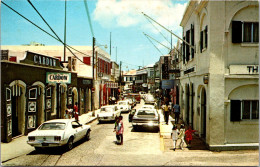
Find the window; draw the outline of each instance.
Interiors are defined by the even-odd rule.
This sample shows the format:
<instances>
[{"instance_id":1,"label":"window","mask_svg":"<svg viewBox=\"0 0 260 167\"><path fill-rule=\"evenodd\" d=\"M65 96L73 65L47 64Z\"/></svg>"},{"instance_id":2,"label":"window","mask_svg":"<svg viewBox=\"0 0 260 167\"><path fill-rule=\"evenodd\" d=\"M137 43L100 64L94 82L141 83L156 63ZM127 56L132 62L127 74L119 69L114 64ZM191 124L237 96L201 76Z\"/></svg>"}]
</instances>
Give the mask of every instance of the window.
<instances>
[{"instance_id":1,"label":"window","mask_svg":"<svg viewBox=\"0 0 260 167\"><path fill-rule=\"evenodd\" d=\"M207 48L208 42L207 44L208 38L208 29L206 25L204 30L200 32L200 51L203 52L201 51L205 48Z\"/></svg>"},{"instance_id":2,"label":"window","mask_svg":"<svg viewBox=\"0 0 260 167\"><path fill-rule=\"evenodd\" d=\"M259 101L257 100L231 100L231 105L230 113L231 111L230 117L230 121L234 121L249 120L259 119Z\"/></svg>"},{"instance_id":3,"label":"window","mask_svg":"<svg viewBox=\"0 0 260 167\"><path fill-rule=\"evenodd\" d=\"M9 57L9 61L16 62L17 59L15 58L17 57L11 56Z\"/></svg>"},{"instance_id":4,"label":"window","mask_svg":"<svg viewBox=\"0 0 260 167\"><path fill-rule=\"evenodd\" d=\"M243 32L242 30L243 36L243 42L259 42L258 31L259 33L258 29L259 25L258 27L258 23L246 22L245 22L242 24L243 28Z\"/></svg>"},{"instance_id":5,"label":"window","mask_svg":"<svg viewBox=\"0 0 260 167\"><path fill-rule=\"evenodd\" d=\"M241 42L250 43L258 43L259 41L259 23L257 22L248 22L236 21L232 21L232 43L243 43Z\"/></svg>"}]
</instances>

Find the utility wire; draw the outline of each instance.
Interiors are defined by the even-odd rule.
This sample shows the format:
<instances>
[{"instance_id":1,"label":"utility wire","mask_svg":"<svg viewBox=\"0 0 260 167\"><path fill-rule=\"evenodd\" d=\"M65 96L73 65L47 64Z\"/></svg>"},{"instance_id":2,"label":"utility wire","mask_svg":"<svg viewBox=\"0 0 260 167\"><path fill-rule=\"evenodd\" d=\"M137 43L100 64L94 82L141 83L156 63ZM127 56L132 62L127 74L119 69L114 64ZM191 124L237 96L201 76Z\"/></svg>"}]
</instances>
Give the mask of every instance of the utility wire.
<instances>
[{"instance_id":1,"label":"utility wire","mask_svg":"<svg viewBox=\"0 0 260 167\"><path fill-rule=\"evenodd\" d=\"M60 42L64 44L64 42L62 42L62 41L52 28L48 23L39 12L35 7L30 0L27 0L29 3L34 9L46 24L58 39ZM83 63L85 63L71 51L70 48L67 48L71 53L72 54L80 61ZM65 63L65 60L64 61Z\"/></svg>"},{"instance_id":2,"label":"utility wire","mask_svg":"<svg viewBox=\"0 0 260 167\"><path fill-rule=\"evenodd\" d=\"M152 39L161 45L170 50L170 48L161 43L155 39L148 35L144 33L144 35Z\"/></svg>"},{"instance_id":3,"label":"utility wire","mask_svg":"<svg viewBox=\"0 0 260 167\"><path fill-rule=\"evenodd\" d=\"M65 44L57 38L52 35L48 32L37 25L24 16L8 5L2 1L0 2L17 14L29 22L33 25L47 34L58 41L70 48L86 56L90 57L90 56L74 48L69 45Z\"/></svg>"},{"instance_id":4,"label":"utility wire","mask_svg":"<svg viewBox=\"0 0 260 167\"><path fill-rule=\"evenodd\" d=\"M96 37L94 35L92 24L90 17L89 10L88 9L87 0L84 0L85 8L87 14L90 27L92 35L92 37Z\"/></svg>"},{"instance_id":5,"label":"utility wire","mask_svg":"<svg viewBox=\"0 0 260 167\"><path fill-rule=\"evenodd\" d=\"M162 33L151 21L152 20L150 20L146 17L145 17L156 30L162 35L167 42L171 45L171 44L168 40Z\"/></svg>"},{"instance_id":6,"label":"utility wire","mask_svg":"<svg viewBox=\"0 0 260 167\"><path fill-rule=\"evenodd\" d=\"M149 39L151 38L147 38L149 37L144 34L146 37L152 44L158 51L159 52L160 52L162 56L164 56L162 52L159 50L157 46L155 46L155 44Z\"/></svg>"}]
</instances>

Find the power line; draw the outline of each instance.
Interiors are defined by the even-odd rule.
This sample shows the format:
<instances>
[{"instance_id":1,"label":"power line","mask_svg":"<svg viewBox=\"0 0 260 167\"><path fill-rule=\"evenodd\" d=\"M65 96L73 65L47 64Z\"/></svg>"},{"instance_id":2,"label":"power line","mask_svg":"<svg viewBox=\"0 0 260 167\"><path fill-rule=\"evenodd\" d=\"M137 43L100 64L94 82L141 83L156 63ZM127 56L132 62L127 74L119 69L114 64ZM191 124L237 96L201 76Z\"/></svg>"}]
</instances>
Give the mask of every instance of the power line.
<instances>
[{"instance_id":1,"label":"power line","mask_svg":"<svg viewBox=\"0 0 260 167\"><path fill-rule=\"evenodd\" d=\"M146 37L152 44L158 51L159 52L160 52L163 57L165 55L159 50L157 46L155 46L155 44L149 39L151 38L147 38L149 37L144 33L144 34Z\"/></svg>"},{"instance_id":2,"label":"power line","mask_svg":"<svg viewBox=\"0 0 260 167\"><path fill-rule=\"evenodd\" d=\"M29 3L34 9L46 24L58 39L61 43L66 44L63 42L62 41L52 28L48 23L39 12L31 2L30 0L27 0ZM67 48L71 53L72 54L80 61L83 63L84 63L81 59L76 56L69 48ZM65 63L65 60L64 61Z\"/></svg>"},{"instance_id":3,"label":"power line","mask_svg":"<svg viewBox=\"0 0 260 167\"><path fill-rule=\"evenodd\" d=\"M66 45L66 47L68 47L86 56L90 57L90 56L74 48L69 45L66 44L62 41L61 41L57 38L49 33L45 30L40 27L36 24L34 23L24 16L8 5L2 1L0 2L17 14L29 22L36 27L50 36L56 40L60 42L64 45Z\"/></svg>"},{"instance_id":4,"label":"power line","mask_svg":"<svg viewBox=\"0 0 260 167\"><path fill-rule=\"evenodd\" d=\"M94 35L94 33L91 20L90 17L89 10L88 9L87 0L84 0L85 8L87 14L90 27L92 35L92 37L96 37Z\"/></svg>"}]
</instances>

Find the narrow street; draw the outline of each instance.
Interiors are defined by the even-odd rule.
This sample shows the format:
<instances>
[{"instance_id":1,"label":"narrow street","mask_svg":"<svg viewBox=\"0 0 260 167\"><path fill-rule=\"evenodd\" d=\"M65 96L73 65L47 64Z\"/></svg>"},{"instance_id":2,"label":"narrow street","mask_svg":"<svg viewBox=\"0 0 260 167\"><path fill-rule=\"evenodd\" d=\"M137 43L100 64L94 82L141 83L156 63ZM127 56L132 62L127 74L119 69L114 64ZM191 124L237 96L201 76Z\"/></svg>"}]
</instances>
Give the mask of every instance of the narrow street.
<instances>
[{"instance_id":1,"label":"narrow street","mask_svg":"<svg viewBox=\"0 0 260 167\"><path fill-rule=\"evenodd\" d=\"M91 137L89 141L82 141L75 143L74 148L67 152L61 149L50 149L39 152L33 151L28 154L15 158L4 163L1 165L8 166L86 166L131 166L152 166L156 165L160 166L167 165L165 166L188 165L239 165L254 166L258 165L258 151L235 151L213 152L206 150L177 150L174 152L171 148L173 142L167 139L165 143L161 143L159 132L152 129L146 129L137 131L137 132L132 129L132 125L128 121L128 113L124 113L123 116L125 132L124 133L124 145L115 145L116 137L113 131L114 127L114 122L103 123L99 124L97 120L91 123ZM166 144L169 149L162 151L161 146L162 144ZM143 102L135 107L139 108Z\"/></svg>"}]
</instances>

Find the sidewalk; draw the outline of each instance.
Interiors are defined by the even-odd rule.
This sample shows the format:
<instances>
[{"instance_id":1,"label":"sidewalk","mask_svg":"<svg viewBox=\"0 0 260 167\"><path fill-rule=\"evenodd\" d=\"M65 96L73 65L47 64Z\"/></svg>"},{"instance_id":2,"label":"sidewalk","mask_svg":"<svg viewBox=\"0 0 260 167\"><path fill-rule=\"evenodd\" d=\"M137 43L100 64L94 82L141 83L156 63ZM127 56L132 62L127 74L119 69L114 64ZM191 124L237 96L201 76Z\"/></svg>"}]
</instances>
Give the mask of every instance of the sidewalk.
<instances>
[{"instance_id":1,"label":"sidewalk","mask_svg":"<svg viewBox=\"0 0 260 167\"><path fill-rule=\"evenodd\" d=\"M18 157L22 155L27 154L33 151L34 151L34 147L31 146L27 144L27 136L22 136L15 139L14 139L9 143L5 143L1 142L1 162L2 162ZM79 122L82 124L87 124L97 119L97 115L99 112L99 110L95 110L95 116L92 116L93 112L93 111L83 114L79 116Z\"/></svg>"},{"instance_id":2,"label":"sidewalk","mask_svg":"<svg viewBox=\"0 0 260 167\"><path fill-rule=\"evenodd\" d=\"M161 150L166 152L173 151L173 142L171 138L171 135L173 124L175 124L175 120L170 114L169 117L169 121L168 126L166 123L165 125L164 116L161 109L158 110L158 111L160 115L160 136L162 144L161 146ZM191 146L192 146L191 148L187 148L187 146L185 142L184 144L184 149L183 151L193 150L208 150L205 144L202 140L198 135L194 134ZM177 125L178 129L183 122L181 119L180 119L178 124ZM181 140L178 140L176 146L177 144L177 150L175 151L181 151L183 150L178 149L178 148L180 141ZM187 128L185 125L185 129L187 129Z\"/></svg>"}]
</instances>

